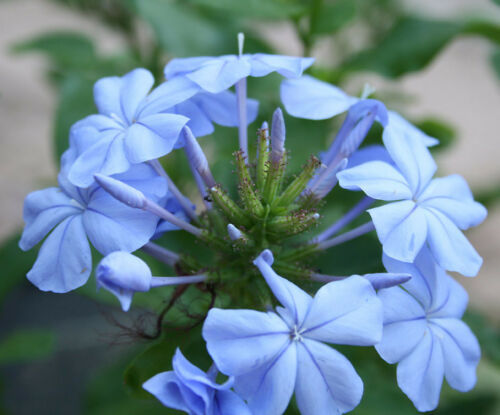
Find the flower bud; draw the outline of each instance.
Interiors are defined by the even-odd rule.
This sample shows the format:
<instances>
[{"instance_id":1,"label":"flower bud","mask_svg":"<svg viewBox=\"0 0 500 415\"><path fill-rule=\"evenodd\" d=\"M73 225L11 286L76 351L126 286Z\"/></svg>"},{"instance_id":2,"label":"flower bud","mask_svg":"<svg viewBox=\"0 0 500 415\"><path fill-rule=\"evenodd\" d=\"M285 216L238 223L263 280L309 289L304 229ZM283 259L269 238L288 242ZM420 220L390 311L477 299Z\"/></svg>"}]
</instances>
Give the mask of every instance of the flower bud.
<instances>
[{"instance_id":1,"label":"flower bud","mask_svg":"<svg viewBox=\"0 0 500 415\"><path fill-rule=\"evenodd\" d=\"M97 183L107 192L116 199L129 206L134 208L145 209L147 202L146 198L143 193L129 185L116 179L100 174L95 174L94 177Z\"/></svg>"}]
</instances>

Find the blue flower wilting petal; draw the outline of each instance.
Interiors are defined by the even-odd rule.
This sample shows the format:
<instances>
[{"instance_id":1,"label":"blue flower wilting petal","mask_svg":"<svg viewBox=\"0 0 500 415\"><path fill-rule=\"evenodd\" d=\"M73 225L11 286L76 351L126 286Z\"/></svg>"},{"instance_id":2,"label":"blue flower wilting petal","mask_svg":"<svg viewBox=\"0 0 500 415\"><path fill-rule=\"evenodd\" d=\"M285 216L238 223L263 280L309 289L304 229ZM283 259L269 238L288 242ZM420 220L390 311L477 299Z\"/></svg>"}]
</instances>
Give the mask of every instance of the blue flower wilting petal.
<instances>
[{"instance_id":1,"label":"blue flower wilting petal","mask_svg":"<svg viewBox=\"0 0 500 415\"><path fill-rule=\"evenodd\" d=\"M111 175L125 172L133 165L165 155L173 149L183 127L189 121L186 117L174 114L160 114L165 110L190 98L200 89L193 84L184 85L187 81L179 81L163 84L148 96L148 92L152 86L154 81L152 76L147 70L138 68L121 77L104 78L96 82L94 89L94 98L100 114L91 116L77 123L78 127L94 127L94 137L88 139L89 131L82 128L74 128L75 137L76 159L69 170L68 177L73 184L82 187L89 187L93 182L93 175L97 173ZM86 136L80 139L80 135Z\"/></svg>"},{"instance_id":2,"label":"blue flower wilting petal","mask_svg":"<svg viewBox=\"0 0 500 415\"><path fill-rule=\"evenodd\" d=\"M104 288L116 296L120 301L123 311L128 311L131 304L133 294L138 291L144 292L150 290L152 275L147 263L127 252L119 251L115 251L103 258L97 267L96 274L97 288Z\"/></svg>"},{"instance_id":3,"label":"blue flower wilting petal","mask_svg":"<svg viewBox=\"0 0 500 415\"><path fill-rule=\"evenodd\" d=\"M210 310L203 328L203 336L207 343L207 349L222 372L235 377L235 390L247 401L252 412L264 415L278 415L284 412L295 389L301 411L305 414L322 415L325 410L341 413L351 410L359 403L362 392L362 383L352 366L342 355L319 342L324 341L343 344L364 345L373 345L380 339L382 323L382 307L369 281L359 276L353 276L342 281L329 283L320 289L314 299L290 282L277 275L271 268L273 260L271 252L265 249L254 262L261 272L273 292L285 308L277 308L279 315L272 312L266 313L248 310ZM311 379L316 380L315 387L311 388Z\"/></svg>"},{"instance_id":4,"label":"blue flower wilting petal","mask_svg":"<svg viewBox=\"0 0 500 415\"><path fill-rule=\"evenodd\" d=\"M184 411L189 414L202 415L231 415L235 414L242 415L251 415L250 411L244 401L230 389L233 382L231 378L224 384L217 384L209 375L192 364L182 354L178 348L172 361L173 371L165 372L156 375L143 384L143 388L155 396L164 406Z\"/></svg>"},{"instance_id":5,"label":"blue flower wilting petal","mask_svg":"<svg viewBox=\"0 0 500 415\"><path fill-rule=\"evenodd\" d=\"M229 88L234 85L239 81L249 76L260 77L265 76L272 72L277 72L286 77L297 77L301 75L303 71L313 63L314 58L306 58L261 54L244 54L240 56L234 55L225 55L217 57L178 58L170 61L165 68L165 75L167 79L173 79L182 75L195 83L204 90L211 93L219 93Z\"/></svg>"},{"instance_id":6,"label":"blue flower wilting petal","mask_svg":"<svg viewBox=\"0 0 500 415\"><path fill-rule=\"evenodd\" d=\"M443 377L447 379L450 386L460 391L469 391L476 382L476 370L480 357L479 343L471 331L460 319L464 313L467 302L467 294L463 288L437 265L428 249L424 248L416 258L414 264L402 263L386 256L384 258L384 263L389 272L410 272L413 278L401 287L396 287L380 290L378 294L383 304L384 312L384 328L381 342L375 346L381 357L389 363L398 363L397 376L399 386L408 396L419 411L429 411L435 409L438 403Z\"/></svg>"}]
</instances>

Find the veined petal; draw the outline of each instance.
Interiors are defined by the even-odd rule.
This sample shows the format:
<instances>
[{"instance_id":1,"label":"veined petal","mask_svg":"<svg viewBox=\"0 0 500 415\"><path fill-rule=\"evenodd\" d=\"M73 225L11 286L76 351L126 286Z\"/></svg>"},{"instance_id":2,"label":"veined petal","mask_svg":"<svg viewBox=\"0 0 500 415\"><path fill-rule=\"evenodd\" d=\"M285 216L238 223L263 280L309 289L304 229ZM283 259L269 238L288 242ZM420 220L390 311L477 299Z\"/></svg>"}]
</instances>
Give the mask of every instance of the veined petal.
<instances>
[{"instance_id":1,"label":"veined petal","mask_svg":"<svg viewBox=\"0 0 500 415\"><path fill-rule=\"evenodd\" d=\"M303 71L312 65L315 59L308 57L298 57L279 55L258 53L250 56L251 71L250 76L259 77L265 76L275 71L287 78L296 78L302 75Z\"/></svg>"},{"instance_id":2,"label":"veined petal","mask_svg":"<svg viewBox=\"0 0 500 415\"><path fill-rule=\"evenodd\" d=\"M305 337L336 344L344 344L365 346L377 343L381 339L383 314L381 304L370 282L359 276L354 276L342 280L329 283L320 288L316 294L301 328L301 335Z\"/></svg>"},{"instance_id":3,"label":"veined petal","mask_svg":"<svg viewBox=\"0 0 500 415\"><path fill-rule=\"evenodd\" d=\"M402 390L410 399L418 410L422 412L432 410L437 407L444 374L444 360L443 353L440 341L439 341L428 328L423 335L422 339L412 352L400 362L397 368L397 377L398 385Z\"/></svg>"},{"instance_id":4,"label":"veined petal","mask_svg":"<svg viewBox=\"0 0 500 415\"><path fill-rule=\"evenodd\" d=\"M383 306L384 320L382 339L375 347L380 356L387 362L392 364L400 361L408 355L422 338L427 327L427 322L425 312L421 304L413 297L408 293L399 287L392 287L392 288L380 290L378 294Z\"/></svg>"},{"instance_id":5,"label":"veined petal","mask_svg":"<svg viewBox=\"0 0 500 415\"><path fill-rule=\"evenodd\" d=\"M189 413L190 409L186 404L180 390L177 377L173 371L163 372L158 374L146 381L143 385L144 389L152 394L165 406L171 408L180 410Z\"/></svg>"},{"instance_id":6,"label":"veined petal","mask_svg":"<svg viewBox=\"0 0 500 415\"><path fill-rule=\"evenodd\" d=\"M154 78L150 71L143 68L138 68L131 71L122 77L122 84L120 94L120 104L125 118L129 124L133 122L140 103L146 96L154 83Z\"/></svg>"},{"instance_id":7,"label":"veined petal","mask_svg":"<svg viewBox=\"0 0 500 415\"><path fill-rule=\"evenodd\" d=\"M294 284L286 279L280 276L272 269L273 257L271 251L265 249L253 262L259 269L274 295L289 312L297 326L301 325L307 313L312 302L311 296Z\"/></svg>"},{"instance_id":8,"label":"veined petal","mask_svg":"<svg viewBox=\"0 0 500 415\"><path fill-rule=\"evenodd\" d=\"M39 252L38 257L32 269L28 272L27 277L33 284L43 291L50 291L58 293L64 293L75 289L83 285L88 280L92 266L92 261L90 249L82 222L81 215L75 215L67 218L59 224L44 242Z\"/></svg>"},{"instance_id":9,"label":"veined petal","mask_svg":"<svg viewBox=\"0 0 500 415\"><path fill-rule=\"evenodd\" d=\"M482 259L467 239L454 223L441 213L433 208L425 209L428 225L428 243L433 255L438 263L447 270L456 271L465 276L476 276L482 264Z\"/></svg>"},{"instance_id":10,"label":"veined petal","mask_svg":"<svg viewBox=\"0 0 500 415\"><path fill-rule=\"evenodd\" d=\"M296 79L288 79L283 81L281 85L281 99L287 112L295 117L318 120L331 118L348 110L358 99L347 95L339 88L306 75Z\"/></svg>"},{"instance_id":11,"label":"veined petal","mask_svg":"<svg viewBox=\"0 0 500 415\"><path fill-rule=\"evenodd\" d=\"M427 147L431 147L439 144L439 141L435 138L428 135L416 127L401 116L401 115L394 111L388 111L388 123L386 129L389 129L390 133L389 134L399 135L401 136L410 135L414 137L421 142Z\"/></svg>"},{"instance_id":12,"label":"veined petal","mask_svg":"<svg viewBox=\"0 0 500 415\"><path fill-rule=\"evenodd\" d=\"M202 66L212 61L217 58L213 56L198 56L200 57L179 58L175 58L169 61L164 70L165 77L169 79L183 75L198 69Z\"/></svg>"},{"instance_id":13,"label":"veined petal","mask_svg":"<svg viewBox=\"0 0 500 415\"><path fill-rule=\"evenodd\" d=\"M390 201L412 198L412 194L405 179L398 170L389 164L379 161L371 161L342 171L337 174L340 186L349 190L362 190L369 196L375 199Z\"/></svg>"},{"instance_id":14,"label":"veined petal","mask_svg":"<svg viewBox=\"0 0 500 415\"><path fill-rule=\"evenodd\" d=\"M225 310L213 308L209 311L203 327L203 337L207 343L207 349L220 371L228 375L237 376L253 371L266 364L274 358L289 340L289 328L276 313L266 313L250 310Z\"/></svg>"},{"instance_id":15,"label":"veined petal","mask_svg":"<svg viewBox=\"0 0 500 415\"><path fill-rule=\"evenodd\" d=\"M149 198L157 202L161 198L165 197L168 191L167 182L165 178L158 175L154 169L148 163L141 163L133 166L126 172L112 176L114 178L123 182L135 188L145 194ZM174 201L173 205L177 206Z\"/></svg>"},{"instance_id":16,"label":"veined petal","mask_svg":"<svg viewBox=\"0 0 500 415\"><path fill-rule=\"evenodd\" d=\"M313 415L341 414L353 410L359 403L363 393L363 383L350 362L341 354L328 346L313 340L305 340L297 343L298 361L298 367L297 380L295 389L297 404L302 414Z\"/></svg>"},{"instance_id":17,"label":"veined petal","mask_svg":"<svg viewBox=\"0 0 500 415\"><path fill-rule=\"evenodd\" d=\"M419 203L424 207L431 207L441 212L451 220L461 229L465 230L472 226L476 226L482 222L486 217L487 211L485 207L479 203L473 200L473 196L465 180L460 175L451 175L441 178L437 178L431 181L427 187L419 197Z\"/></svg>"},{"instance_id":18,"label":"veined petal","mask_svg":"<svg viewBox=\"0 0 500 415\"><path fill-rule=\"evenodd\" d=\"M109 116L113 115L122 120L126 119L121 106L121 96L122 78L115 76L110 77L106 77L99 80L94 84L94 88L93 90L95 103L100 114L103 114Z\"/></svg>"},{"instance_id":19,"label":"veined petal","mask_svg":"<svg viewBox=\"0 0 500 415\"><path fill-rule=\"evenodd\" d=\"M406 180L414 196L417 196L420 192L424 190L433 176L437 168L436 164L429 151L421 141L407 130L395 131L390 128L386 128L383 133L383 142L391 157Z\"/></svg>"},{"instance_id":20,"label":"veined petal","mask_svg":"<svg viewBox=\"0 0 500 415\"><path fill-rule=\"evenodd\" d=\"M440 340L443 351L445 376L447 381L451 387L460 391L465 392L471 390L474 386L476 382L476 371L480 358L480 347L476 338L467 325L460 320L452 318L448 319L432 319L430 327L436 337Z\"/></svg>"},{"instance_id":21,"label":"veined petal","mask_svg":"<svg viewBox=\"0 0 500 415\"><path fill-rule=\"evenodd\" d=\"M42 240L53 227L67 217L81 213L82 208L71 202L70 198L58 188L50 188L32 192L26 196L23 211L23 218L25 222L25 227L19 245L22 250L29 250Z\"/></svg>"},{"instance_id":22,"label":"veined petal","mask_svg":"<svg viewBox=\"0 0 500 415\"><path fill-rule=\"evenodd\" d=\"M427 312L430 318L448 318L448 317L460 319L465 312L468 301L468 295L466 290L455 280L450 276L443 272L437 280L437 287L435 291L434 300L432 307Z\"/></svg>"},{"instance_id":23,"label":"veined petal","mask_svg":"<svg viewBox=\"0 0 500 415\"><path fill-rule=\"evenodd\" d=\"M249 408L243 400L235 393L229 390L222 390L215 393L214 399L213 410L213 415L252 415Z\"/></svg>"},{"instance_id":24,"label":"veined petal","mask_svg":"<svg viewBox=\"0 0 500 415\"><path fill-rule=\"evenodd\" d=\"M389 164L394 164L387 151L382 145L369 145L355 151L349 158L347 168L351 168L368 162L376 161L380 161Z\"/></svg>"},{"instance_id":25,"label":"veined petal","mask_svg":"<svg viewBox=\"0 0 500 415\"><path fill-rule=\"evenodd\" d=\"M242 376L236 377L235 382L235 389L241 397L247 400L249 408L253 414L266 415L279 415L283 414L287 407L292 396L297 374L297 349L296 344L287 338L287 342L282 348L272 359L258 369Z\"/></svg>"},{"instance_id":26,"label":"veined petal","mask_svg":"<svg viewBox=\"0 0 500 415\"><path fill-rule=\"evenodd\" d=\"M209 117L199 105L193 100L189 100L173 107L167 112L169 112L184 116L190 119L186 125L190 128L190 129L195 137L202 137L213 133L214 127ZM184 134L180 134L174 148L182 148L185 144Z\"/></svg>"}]
</instances>

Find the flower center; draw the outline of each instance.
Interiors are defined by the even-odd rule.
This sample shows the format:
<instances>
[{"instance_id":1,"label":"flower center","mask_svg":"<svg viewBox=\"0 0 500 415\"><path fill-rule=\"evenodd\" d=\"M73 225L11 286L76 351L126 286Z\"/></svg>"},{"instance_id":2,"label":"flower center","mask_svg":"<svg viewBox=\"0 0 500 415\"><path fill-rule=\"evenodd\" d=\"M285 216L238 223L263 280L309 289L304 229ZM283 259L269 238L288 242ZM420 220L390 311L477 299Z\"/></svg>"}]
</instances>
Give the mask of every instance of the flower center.
<instances>
[{"instance_id":1,"label":"flower center","mask_svg":"<svg viewBox=\"0 0 500 415\"><path fill-rule=\"evenodd\" d=\"M303 338L301 334L302 332L302 330L298 330L300 329L295 325L290 333L290 336L292 340L298 342L298 341L302 341Z\"/></svg>"}]
</instances>

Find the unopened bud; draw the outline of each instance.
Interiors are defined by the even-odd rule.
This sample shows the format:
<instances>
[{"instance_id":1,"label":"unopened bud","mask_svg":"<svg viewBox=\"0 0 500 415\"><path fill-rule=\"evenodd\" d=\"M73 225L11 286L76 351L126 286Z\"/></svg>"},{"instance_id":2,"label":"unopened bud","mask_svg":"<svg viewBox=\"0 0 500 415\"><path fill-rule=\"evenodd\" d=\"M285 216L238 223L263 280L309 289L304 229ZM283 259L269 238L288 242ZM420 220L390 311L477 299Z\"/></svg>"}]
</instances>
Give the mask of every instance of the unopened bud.
<instances>
[{"instance_id":1,"label":"unopened bud","mask_svg":"<svg viewBox=\"0 0 500 415\"><path fill-rule=\"evenodd\" d=\"M215 181L210 170L207 159L204 153L189 127L185 126L183 130L183 134L185 139L185 149L189 162L199 174L207 187L211 187L215 185Z\"/></svg>"},{"instance_id":2,"label":"unopened bud","mask_svg":"<svg viewBox=\"0 0 500 415\"><path fill-rule=\"evenodd\" d=\"M148 200L142 192L123 182L113 178L100 174L95 174L94 177L97 183L107 192L116 199L125 204L131 207L141 209L145 209Z\"/></svg>"},{"instance_id":3,"label":"unopened bud","mask_svg":"<svg viewBox=\"0 0 500 415\"><path fill-rule=\"evenodd\" d=\"M285 150L284 146L286 137L286 132L283 114L281 109L277 108L273 114L272 120L271 137L271 161L274 163L279 163L283 157Z\"/></svg>"}]
</instances>

